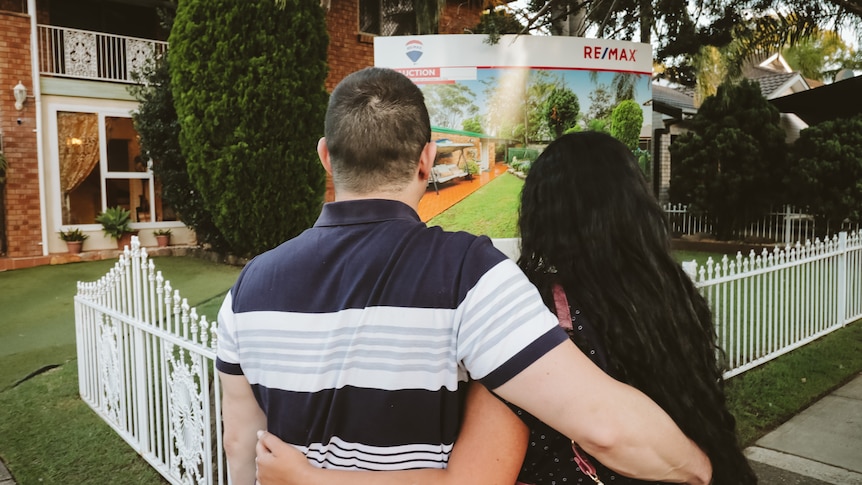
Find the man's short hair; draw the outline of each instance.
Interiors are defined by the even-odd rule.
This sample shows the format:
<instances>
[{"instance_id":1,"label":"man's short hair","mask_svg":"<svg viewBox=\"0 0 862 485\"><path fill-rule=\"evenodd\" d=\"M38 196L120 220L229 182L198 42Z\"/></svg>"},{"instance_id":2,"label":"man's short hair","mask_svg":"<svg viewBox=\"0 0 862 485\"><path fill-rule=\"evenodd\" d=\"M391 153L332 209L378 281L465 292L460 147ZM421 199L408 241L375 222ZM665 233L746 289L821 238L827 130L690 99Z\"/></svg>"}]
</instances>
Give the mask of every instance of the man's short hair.
<instances>
[{"instance_id":1,"label":"man's short hair","mask_svg":"<svg viewBox=\"0 0 862 485\"><path fill-rule=\"evenodd\" d=\"M331 94L326 115L325 135L330 156L334 186L358 193L367 193L378 190L403 188L414 174L422 151L431 138L430 121L421 90L405 76L393 70L371 67L353 73L343 79Z\"/></svg>"}]
</instances>

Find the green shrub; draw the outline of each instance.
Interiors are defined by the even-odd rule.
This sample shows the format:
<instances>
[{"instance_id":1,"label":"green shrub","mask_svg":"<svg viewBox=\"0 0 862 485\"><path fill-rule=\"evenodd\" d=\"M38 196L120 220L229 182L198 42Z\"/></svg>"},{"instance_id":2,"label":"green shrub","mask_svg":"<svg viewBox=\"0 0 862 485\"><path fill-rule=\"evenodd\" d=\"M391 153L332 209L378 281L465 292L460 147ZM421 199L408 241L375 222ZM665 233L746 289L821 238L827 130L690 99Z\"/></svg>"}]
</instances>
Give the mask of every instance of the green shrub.
<instances>
[{"instance_id":1,"label":"green shrub","mask_svg":"<svg viewBox=\"0 0 862 485\"><path fill-rule=\"evenodd\" d=\"M118 240L126 233L132 232L131 225L130 211L121 207L117 206L108 208L94 219L102 225L105 235Z\"/></svg>"},{"instance_id":2,"label":"green shrub","mask_svg":"<svg viewBox=\"0 0 862 485\"><path fill-rule=\"evenodd\" d=\"M543 108L543 114L545 121L555 138L559 138L568 130L575 126L578 120L580 109L579 101L576 94L568 88L562 87L557 87L552 90L547 99Z\"/></svg>"},{"instance_id":3,"label":"green shrub","mask_svg":"<svg viewBox=\"0 0 862 485\"><path fill-rule=\"evenodd\" d=\"M235 254L250 255L265 251L298 234L312 224L319 212L325 187L325 174L316 156L316 142L322 134L327 95L325 90L327 39L324 11L316 0L286 0L282 9L271 0L252 2L241 0L186 0L179 3L171 35L169 55L172 91L180 126L180 145L186 158L190 180L198 190L215 224Z\"/></svg>"},{"instance_id":4,"label":"green shrub","mask_svg":"<svg viewBox=\"0 0 862 485\"><path fill-rule=\"evenodd\" d=\"M846 218L853 223L862 221L862 187L859 183L862 178L862 115L847 119L841 119L820 123L801 131L800 137L793 145L788 181L795 203L807 207L813 213L821 216L829 222L831 227L839 227Z\"/></svg>"},{"instance_id":5,"label":"green shrub","mask_svg":"<svg viewBox=\"0 0 862 485\"><path fill-rule=\"evenodd\" d=\"M612 110L610 131L611 135L623 143L631 150L637 149L643 122L643 112L638 103L630 99L621 102Z\"/></svg>"},{"instance_id":6,"label":"green shrub","mask_svg":"<svg viewBox=\"0 0 862 485\"><path fill-rule=\"evenodd\" d=\"M728 240L746 221L758 218L767 212L772 204L780 201L783 188L781 184L786 151L784 130L780 126L778 110L763 97L758 84L746 80L739 84L726 83L720 86L716 95L707 98L691 121L691 131L679 136L670 146L672 167L669 194L671 202L689 204L693 210L708 212L714 223L716 234L719 239Z\"/></svg>"},{"instance_id":7,"label":"green shrub","mask_svg":"<svg viewBox=\"0 0 862 485\"><path fill-rule=\"evenodd\" d=\"M171 85L168 56L163 56L134 74L139 82L128 89L139 102L138 109L132 114L135 127L140 137L141 151L153 160L153 170L161 184L161 196L163 201L172 208L183 223L194 231L197 241L221 252L229 249L228 244L215 224L211 214L205 205L200 193L190 181L186 161L181 151L179 139L180 127L174 103ZM173 26L172 9L165 9L164 23L169 30Z\"/></svg>"}]
</instances>

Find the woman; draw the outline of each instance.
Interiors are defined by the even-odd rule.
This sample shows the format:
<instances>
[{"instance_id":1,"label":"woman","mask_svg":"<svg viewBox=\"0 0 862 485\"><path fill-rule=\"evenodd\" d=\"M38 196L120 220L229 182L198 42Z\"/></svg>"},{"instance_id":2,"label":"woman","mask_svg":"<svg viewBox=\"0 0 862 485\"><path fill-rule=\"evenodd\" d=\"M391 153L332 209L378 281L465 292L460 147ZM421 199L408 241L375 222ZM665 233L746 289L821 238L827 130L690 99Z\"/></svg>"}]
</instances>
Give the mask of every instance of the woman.
<instances>
[{"instance_id":1,"label":"woman","mask_svg":"<svg viewBox=\"0 0 862 485\"><path fill-rule=\"evenodd\" d=\"M608 134L584 132L564 136L551 143L532 165L522 192L519 222L523 248L518 264L537 287L549 308L556 313L574 341L598 365L614 377L641 390L666 411L685 434L707 454L713 465L713 484L720 485L756 484L757 480L737 442L734 419L726 407L720 355L709 308L679 264L672 258L664 213L652 195L630 150ZM513 408L530 429L530 438L518 481L534 485L589 482L581 469L595 468L597 477L606 483L640 483L615 474L587 455L579 465L569 440L520 409ZM472 405L468 403L468 416L447 470L453 475L464 469L455 453L461 447L480 446L483 426L469 426ZM440 483L442 473L420 480L424 471L361 474L342 471L346 483L377 483L407 472L415 483ZM302 483L337 483L336 474L302 465ZM285 473L260 444L259 455L268 459L261 469L268 478ZM471 480L448 477L452 483L478 483ZM472 468L494 467L473 461Z\"/></svg>"},{"instance_id":2,"label":"woman","mask_svg":"<svg viewBox=\"0 0 862 485\"><path fill-rule=\"evenodd\" d=\"M737 442L734 418L727 409L715 332L708 305L672 256L664 212L651 193L632 152L619 141L603 133L587 132L566 135L552 143L532 165L522 193L519 223L523 248L518 264L537 287L549 308L555 309L554 289L558 284L566 295L573 325L572 338L579 347L612 376L641 390L663 408L684 432L707 454L713 464L713 484L756 484L756 478ZM543 455L530 446L520 479L526 482L544 483L534 470L551 467ZM611 473L596 463L599 475L604 481ZM532 435L540 428L530 423Z\"/></svg>"}]
</instances>

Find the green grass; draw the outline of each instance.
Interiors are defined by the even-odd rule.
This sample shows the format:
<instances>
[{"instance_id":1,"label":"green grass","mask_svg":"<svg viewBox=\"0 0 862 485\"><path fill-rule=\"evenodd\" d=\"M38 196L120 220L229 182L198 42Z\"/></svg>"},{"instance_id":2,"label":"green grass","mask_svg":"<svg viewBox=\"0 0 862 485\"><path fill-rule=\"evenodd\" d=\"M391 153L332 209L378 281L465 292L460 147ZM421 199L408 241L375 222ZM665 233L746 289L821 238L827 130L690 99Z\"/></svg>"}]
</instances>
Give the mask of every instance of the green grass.
<instances>
[{"instance_id":1,"label":"green grass","mask_svg":"<svg viewBox=\"0 0 862 485\"><path fill-rule=\"evenodd\" d=\"M523 180L511 174L506 173L497 177L457 204L427 222L429 226L439 226L450 231L467 231L475 234L486 235L492 238L507 238L518 237L517 221L520 192L523 185Z\"/></svg>"},{"instance_id":2,"label":"green grass","mask_svg":"<svg viewBox=\"0 0 862 485\"><path fill-rule=\"evenodd\" d=\"M74 297L77 281L94 281L101 277L115 264L115 260L39 267L0 273L0 307L4 316L0 320L0 391L45 366L61 364L75 357ZM209 262L194 258L154 258L156 270L161 272L192 306L197 306L200 313L211 320L215 317L222 298L237 276L239 268Z\"/></svg>"},{"instance_id":3,"label":"green grass","mask_svg":"<svg viewBox=\"0 0 862 485\"><path fill-rule=\"evenodd\" d=\"M71 362L0 394L0 454L19 484L102 484L106 483L129 484L151 484L166 483L156 471L148 464L117 434L78 397L76 364Z\"/></svg>"},{"instance_id":4,"label":"green grass","mask_svg":"<svg viewBox=\"0 0 862 485\"><path fill-rule=\"evenodd\" d=\"M112 483L144 484L165 483L151 467L78 397L73 298L77 281L93 281L104 275L116 262L112 260L41 267L0 273L0 307L4 311L0 323L0 454L20 484L52 483L101 484L109 476ZM207 320L213 320L225 294L238 275L241 268L218 264L194 258L158 258L153 260L157 269ZM11 387L31 374L50 366L58 367Z\"/></svg>"},{"instance_id":5,"label":"green grass","mask_svg":"<svg viewBox=\"0 0 862 485\"><path fill-rule=\"evenodd\" d=\"M728 406L736 418L741 443L748 446L765 433L779 425L829 392L862 372L862 321L857 321L818 340L729 380L727 384Z\"/></svg>"}]
</instances>

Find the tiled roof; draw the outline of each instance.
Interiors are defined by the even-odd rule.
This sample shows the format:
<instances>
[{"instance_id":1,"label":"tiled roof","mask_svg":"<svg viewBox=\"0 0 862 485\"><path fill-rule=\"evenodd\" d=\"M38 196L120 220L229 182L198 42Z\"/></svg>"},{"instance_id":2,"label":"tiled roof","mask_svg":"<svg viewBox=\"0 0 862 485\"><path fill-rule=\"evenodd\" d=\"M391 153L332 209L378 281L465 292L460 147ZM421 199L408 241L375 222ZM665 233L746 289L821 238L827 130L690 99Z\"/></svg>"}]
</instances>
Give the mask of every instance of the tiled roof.
<instances>
[{"instance_id":1,"label":"tiled roof","mask_svg":"<svg viewBox=\"0 0 862 485\"><path fill-rule=\"evenodd\" d=\"M786 84L789 80L798 75L796 72L786 73L777 73L773 71L772 74L752 79L759 83L762 95L767 98L768 98L779 88Z\"/></svg>"},{"instance_id":2,"label":"tiled roof","mask_svg":"<svg viewBox=\"0 0 862 485\"><path fill-rule=\"evenodd\" d=\"M653 83L652 88L653 101L656 103L661 103L676 108L686 110L695 110L693 97L684 93L679 90Z\"/></svg>"}]
</instances>

